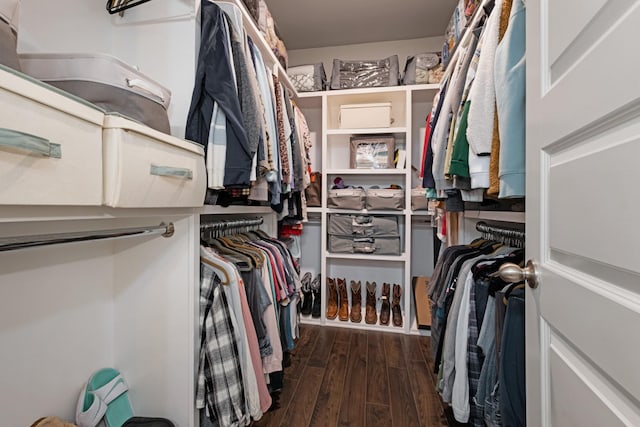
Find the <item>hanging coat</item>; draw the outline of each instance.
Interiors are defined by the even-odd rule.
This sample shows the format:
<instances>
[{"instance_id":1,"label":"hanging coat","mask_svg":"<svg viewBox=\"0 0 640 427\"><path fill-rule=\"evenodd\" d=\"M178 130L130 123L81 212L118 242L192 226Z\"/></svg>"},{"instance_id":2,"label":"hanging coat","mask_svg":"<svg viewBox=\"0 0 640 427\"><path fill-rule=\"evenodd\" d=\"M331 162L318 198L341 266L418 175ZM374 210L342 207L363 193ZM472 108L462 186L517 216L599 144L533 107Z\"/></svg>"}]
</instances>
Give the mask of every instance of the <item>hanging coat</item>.
<instances>
[{"instance_id":1,"label":"hanging coat","mask_svg":"<svg viewBox=\"0 0 640 427\"><path fill-rule=\"evenodd\" d=\"M226 115L227 146L225 164L224 186L228 188L249 187L252 164L252 158L247 135L243 126L243 119L237 90L234 82L233 71L231 64L229 42L225 29L225 14L216 4L209 2L201 2L201 40L193 94L187 120L185 138L206 146L207 144L215 101Z\"/></svg>"}]
</instances>

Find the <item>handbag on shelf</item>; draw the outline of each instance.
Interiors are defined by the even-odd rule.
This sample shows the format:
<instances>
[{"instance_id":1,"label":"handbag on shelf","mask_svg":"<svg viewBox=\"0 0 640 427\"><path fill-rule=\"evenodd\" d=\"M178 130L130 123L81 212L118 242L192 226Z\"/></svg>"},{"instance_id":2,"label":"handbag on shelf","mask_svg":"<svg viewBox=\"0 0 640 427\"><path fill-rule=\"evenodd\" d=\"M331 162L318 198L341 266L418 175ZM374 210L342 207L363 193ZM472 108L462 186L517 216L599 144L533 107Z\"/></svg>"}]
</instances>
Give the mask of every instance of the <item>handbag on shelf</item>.
<instances>
[{"instance_id":1,"label":"handbag on shelf","mask_svg":"<svg viewBox=\"0 0 640 427\"><path fill-rule=\"evenodd\" d=\"M322 174L319 172L313 172L310 179L311 181L310 185L305 189L305 195L308 207L321 207L322 187Z\"/></svg>"}]
</instances>

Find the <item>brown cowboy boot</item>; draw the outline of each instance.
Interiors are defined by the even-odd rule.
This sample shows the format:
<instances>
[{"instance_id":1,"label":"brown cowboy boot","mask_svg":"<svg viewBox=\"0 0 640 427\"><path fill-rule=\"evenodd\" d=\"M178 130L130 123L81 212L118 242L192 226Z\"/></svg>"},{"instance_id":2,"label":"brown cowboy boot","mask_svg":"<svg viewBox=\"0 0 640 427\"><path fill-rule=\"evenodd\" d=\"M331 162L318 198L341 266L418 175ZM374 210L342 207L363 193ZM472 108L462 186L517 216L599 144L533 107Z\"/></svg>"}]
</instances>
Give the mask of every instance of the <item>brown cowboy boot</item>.
<instances>
[{"instance_id":1,"label":"brown cowboy boot","mask_svg":"<svg viewBox=\"0 0 640 427\"><path fill-rule=\"evenodd\" d=\"M362 318L361 307L362 298L361 287L361 281L356 282L352 280L350 283L352 300L350 318L352 322L357 323L361 322Z\"/></svg>"},{"instance_id":2,"label":"brown cowboy boot","mask_svg":"<svg viewBox=\"0 0 640 427\"><path fill-rule=\"evenodd\" d=\"M393 326L401 327L403 322L400 305L401 295L402 290L400 285L394 284L393 289L392 314L393 312Z\"/></svg>"},{"instance_id":3,"label":"brown cowboy boot","mask_svg":"<svg viewBox=\"0 0 640 427\"><path fill-rule=\"evenodd\" d=\"M366 299L366 303L365 322L368 324L376 324L377 320L376 303L376 283L374 282L370 283L366 281L366 292L367 290Z\"/></svg>"},{"instance_id":4,"label":"brown cowboy boot","mask_svg":"<svg viewBox=\"0 0 640 427\"><path fill-rule=\"evenodd\" d=\"M383 283L382 289L382 293L381 298L382 302L380 316L380 325L388 325L390 318L390 283Z\"/></svg>"},{"instance_id":5,"label":"brown cowboy boot","mask_svg":"<svg viewBox=\"0 0 640 427\"><path fill-rule=\"evenodd\" d=\"M339 297L339 310L338 314L339 320L343 321L347 321L349 318L349 311L348 296L346 284L346 279L337 278L337 286Z\"/></svg>"},{"instance_id":6,"label":"brown cowboy boot","mask_svg":"<svg viewBox=\"0 0 640 427\"><path fill-rule=\"evenodd\" d=\"M327 285L328 293L327 291L328 298L326 312L326 317L331 320L336 318L338 313L338 296L335 279L327 278Z\"/></svg>"}]
</instances>

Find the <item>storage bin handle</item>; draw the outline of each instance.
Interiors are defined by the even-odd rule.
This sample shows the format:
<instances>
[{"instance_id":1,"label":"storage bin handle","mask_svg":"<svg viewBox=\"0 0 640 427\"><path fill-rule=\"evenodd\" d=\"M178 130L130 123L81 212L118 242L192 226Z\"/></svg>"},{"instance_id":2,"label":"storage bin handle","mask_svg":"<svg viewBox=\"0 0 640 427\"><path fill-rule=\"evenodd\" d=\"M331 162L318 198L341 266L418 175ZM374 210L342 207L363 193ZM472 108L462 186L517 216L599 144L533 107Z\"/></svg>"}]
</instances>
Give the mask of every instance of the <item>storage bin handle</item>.
<instances>
[{"instance_id":1,"label":"storage bin handle","mask_svg":"<svg viewBox=\"0 0 640 427\"><path fill-rule=\"evenodd\" d=\"M141 79L132 79L126 78L126 82L129 87L136 87L146 92L147 92L160 99L161 102L165 102L163 94L157 88L153 86Z\"/></svg>"},{"instance_id":2,"label":"storage bin handle","mask_svg":"<svg viewBox=\"0 0 640 427\"><path fill-rule=\"evenodd\" d=\"M186 180L193 180L193 173L191 169L166 166L161 166L151 165L150 170L150 174L157 176L171 177L182 178Z\"/></svg>"},{"instance_id":3,"label":"storage bin handle","mask_svg":"<svg viewBox=\"0 0 640 427\"><path fill-rule=\"evenodd\" d=\"M30 134L10 129L0 128L0 146L26 151L45 157L60 159L62 157L60 144L51 143L49 140Z\"/></svg>"}]
</instances>

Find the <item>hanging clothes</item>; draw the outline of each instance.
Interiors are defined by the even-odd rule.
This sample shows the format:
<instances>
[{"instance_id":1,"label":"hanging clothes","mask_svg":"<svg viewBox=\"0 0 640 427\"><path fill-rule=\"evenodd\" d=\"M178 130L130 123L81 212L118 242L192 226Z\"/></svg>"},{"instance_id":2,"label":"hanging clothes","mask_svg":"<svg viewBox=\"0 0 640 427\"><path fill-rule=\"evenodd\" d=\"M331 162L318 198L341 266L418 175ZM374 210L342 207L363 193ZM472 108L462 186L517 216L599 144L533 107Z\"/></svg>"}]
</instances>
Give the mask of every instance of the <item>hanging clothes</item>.
<instances>
[{"instance_id":1,"label":"hanging clothes","mask_svg":"<svg viewBox=\"0 0 640 427\"><path fill-rule=\"evenodd\" d=\"M437 387L444 401L450 403L456 420L474 426L485 426L485 419L491 420L492 425L517 425L524 416L524 373L512 362L501 365L506 359L504 345L508 346L506 353L515 361L524 360L524 348L523 333L518 339L517 332L524 327L524 317L520 317L518 294L513 294L514 299L510 324L493 322L497 317L496 307L500 304L507 310L500 292L511 287L494 274L504 262L523 262L523 251L492 240L480 239L469 245L453 246L445 249L439 258L430 281L428 291L432 305L432 349L438 381ZM504 412L513 424L499 424ZM505 386L513 395L505 398Z\"/></svg>"}]
</instances>

